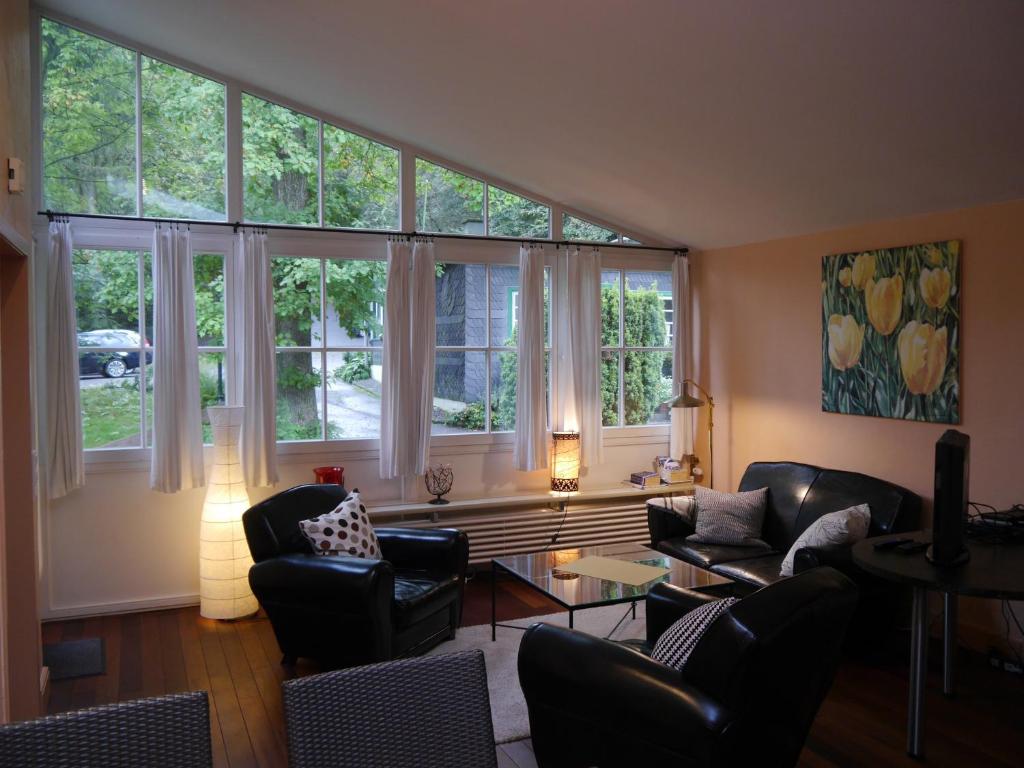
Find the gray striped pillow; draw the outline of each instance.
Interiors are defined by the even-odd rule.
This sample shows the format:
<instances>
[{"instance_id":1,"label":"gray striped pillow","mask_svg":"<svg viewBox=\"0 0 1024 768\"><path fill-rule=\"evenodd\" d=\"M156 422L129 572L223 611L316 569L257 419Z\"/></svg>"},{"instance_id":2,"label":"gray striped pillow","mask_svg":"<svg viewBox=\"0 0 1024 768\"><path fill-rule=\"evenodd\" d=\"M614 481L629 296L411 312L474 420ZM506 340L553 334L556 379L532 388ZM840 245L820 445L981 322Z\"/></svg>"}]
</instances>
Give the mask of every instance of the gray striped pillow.
<instances>
[{"instance_id":1,"label":"gray striped pillow","mask_svg":"<svg viewBox=\"0 0 1024 768\"><path fill-rule=\"evenodd\" d=\"M695 533L687 537L687 541L695 543L754 547L770 549L769 545L760 539L767 502L768 488L732 494L720 492L698 486L695 491L696 505Z\"/></svg>"},{"instance_id":2,"label":"gray striped pillow","mask_svg":"<svg viewBox=\"0 0 1024 768\"><path fill-rule=\"evenodd\" d=\"M655 645L651 656L654 660L678 670L682 670L692 652L709 626L732 605L738 601L734 597L705 603L688 612L675 622L660 636Z\"/></svg>"}]
</instances>

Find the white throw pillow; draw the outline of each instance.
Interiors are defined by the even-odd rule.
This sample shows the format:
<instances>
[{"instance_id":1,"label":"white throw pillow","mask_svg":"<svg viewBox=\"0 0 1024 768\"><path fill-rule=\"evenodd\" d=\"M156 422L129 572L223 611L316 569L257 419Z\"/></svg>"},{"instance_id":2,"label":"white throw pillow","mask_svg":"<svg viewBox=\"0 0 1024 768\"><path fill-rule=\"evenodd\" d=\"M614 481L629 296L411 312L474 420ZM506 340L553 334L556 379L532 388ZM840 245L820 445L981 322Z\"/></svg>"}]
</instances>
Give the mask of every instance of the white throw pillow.
<instances>
[{"instance_id":1,"label":"white throw pillow","mask_svg":"<svg viewBox=\"0 0 1024 768\"><path fill-rule=\"evenodd\" d=\"M705 603L685 614L675 622L658 638L651 655L654 660L678 670L682 670L692 652L705 632L716 619L732 605L738 601L734 598L726 598Z\"/></svg>"},{"instance_id":2,"label":"white throw pillow","mask_svg":"<svg viewBox=\"0 0 1024 768\"><path fill-rule=\"evenodd\" d=\"M299 526L303 534L310 542L316 554L323 555L344 555L369 559L381 559L380 545L369 519L366 508L361 501L358 491L354 491L332 511L316 518L300 521Z\"/></svg>"},{"instance_id":3,"label":"white throw pillow","mask_svg":"<svg viewBox=\"0 0 1024 768\"><path fill-rule=\"evenodd\" d=\"M747 492L725 493L698 486L695 491L696 507L695 533L687 537L687 542L708 544L755 547L770 549L769 545L760 539L767 504L768 488L763 488Z\"/></svg>"},{"instance_id":4,"label":"white throw pillow","mask_svg":"<svg viewBox=\"0 0 1024 768\"><path fill-rule=\"evenodd\" d=\"M862 504L824 515L809 526L794 542L783 561L780 572L781 576L792 576L795 556L798 550L805 547L819 547L843 545L851 545L867 537L871 519L870 510L868 504Z\"/></svg>"}]
</instances>

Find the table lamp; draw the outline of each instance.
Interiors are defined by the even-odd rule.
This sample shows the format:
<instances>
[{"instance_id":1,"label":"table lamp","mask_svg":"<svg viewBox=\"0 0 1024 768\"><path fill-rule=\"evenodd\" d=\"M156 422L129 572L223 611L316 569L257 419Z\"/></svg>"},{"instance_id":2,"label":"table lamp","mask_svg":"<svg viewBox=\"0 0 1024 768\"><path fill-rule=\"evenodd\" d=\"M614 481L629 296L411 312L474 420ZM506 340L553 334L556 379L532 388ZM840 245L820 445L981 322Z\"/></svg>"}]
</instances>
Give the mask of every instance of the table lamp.
<instances>
[{"instance_id":1,"label":"table lamp","mask_svg":"<svg viewBox=\"0 0 1024 768\"><path fill-rule=\"evenodd\" d=\"M712 489L713 457L713 417L714 401L712 396L702 387L693 380L688 378L683 380L680 394L668 403L672 409L684 409L699 408L707 404L708 410L708 439L709 445L708 468L708 480L707 487ZM703 399L689 394L687 385L691 385L703 395Z\"/></svg>"},{"instance_id":2,"label":"table lamp","mask_svg":"<svg viewBox=\"0 0 1024 768\"><path fill-rule=\"evenodd\" d=\"M580 455L580 433L573 431L560 431L552 433L553 443L551 469L551 491L558 493L574 493L579 491Z\"/></svg>"}]
</instances>

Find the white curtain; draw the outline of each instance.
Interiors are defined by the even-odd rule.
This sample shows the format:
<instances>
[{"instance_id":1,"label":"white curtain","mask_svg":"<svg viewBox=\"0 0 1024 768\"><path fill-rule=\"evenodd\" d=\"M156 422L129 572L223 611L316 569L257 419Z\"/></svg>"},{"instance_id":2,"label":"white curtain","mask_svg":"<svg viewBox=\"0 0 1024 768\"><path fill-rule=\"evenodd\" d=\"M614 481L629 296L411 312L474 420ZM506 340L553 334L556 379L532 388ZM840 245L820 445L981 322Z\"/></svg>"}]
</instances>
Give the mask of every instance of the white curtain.
<instances>
[{"instance_id":1,"label":"white curtain","mask_svg":"<svg viewBox=\"0 0 1024 768\"><path fill-rule=\"evenodd\" d=\"M380 477L390 479L424 474L429 458L430 434L433 403L435 344L435 259L433 242L419 238L412 246L404 240L388 240L382 383Z\"/></svg>"},{"instance_id":2,"label":"white curtain","mask_svg":"<svg viewBox=\"0 0 1024 768\"><path fill-rule=\"evenodd\" d=\"M676 256L673 266L673 336L672 340L674 395L682 393L682 382L691 376L692 359L691 306L689 271L689 260L686 255ZM678 458L685 453L693 453L693 438L698 409L684 409L674 408L671 413L671 433L670 450L671 456Z\"/></svg>"},{"instance_id":3,"label":"white curtain","mask_svg":"<svg viewBox=\"0 0 1024 768\"><path fill-rule=\"evenodd\" d=\"M239 233L237 252L240 258L236 263L241 270L242 335L242 350L240 364L242 406L241 459L246 485L253 487L274 485L278 482L276 435L276 413L275 318L270 257L266 233L249 230Z\"/></svg>"},{"instance_id":4,"label":"white curtain","mask_svg":"<svg viewBox=\"0 0 1024 768\"><path fill-rule=\"evenodd\" d=\"M594 466L603 462L602 401L601 397L600 366L602 320L601 315L601 257L597 247L573 247L567 253L567 310L569 353L568 357L572 375L571 404L581 441L581 468Z\"/></svg>"},{"instance_id":5,"label":"white curtain","mask_svg":"<svg viewBox=\"0 0 1024 768\"><path fill-rule=\"evenodd\" d=\"M538 245L520 247L519 297L520 307L519 311L517 347L517 379L516 414L513 465L519 471L530 471L547 467L546 401L544 359L544 277L545 261L543 248Z\"/></svg>"},{"instance_id":6,"label":"white curtain","mask_svg":"<svg viewBox=\"0 0 1024 768\"><path fill-rule=\"evenodd\" d=\"M202 419L200 405L193 260L189 230L156 227L152 247L154 352L153 364L154 403L150 485L154 490L170 493L202 486L204 482Z\"/></svg>"},{"instance_id":7,"label":"white curtain","mask_svg":"<svg viewBox=\"0 0 1024 768\"><path fill-rule=\"evenodd\" d=\"M72 239L69 222L54 221L49 224L49 258L47 269L46 382L47 447L48 453L47 471L50 498L58 498L84 485L85 476L80 408L76 315L72 262Z\"/></svg>"}]
</instances>

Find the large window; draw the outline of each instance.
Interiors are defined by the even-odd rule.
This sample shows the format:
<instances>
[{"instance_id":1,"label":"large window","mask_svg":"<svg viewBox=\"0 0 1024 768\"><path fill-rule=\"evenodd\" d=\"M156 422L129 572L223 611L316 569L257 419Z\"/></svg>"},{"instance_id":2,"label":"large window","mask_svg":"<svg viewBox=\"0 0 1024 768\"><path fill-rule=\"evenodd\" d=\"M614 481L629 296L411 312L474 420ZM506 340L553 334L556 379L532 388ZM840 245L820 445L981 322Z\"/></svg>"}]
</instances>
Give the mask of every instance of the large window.
<instances>
[{"instance_id":1,"label":"large window","mask_svg":"<svg viewBox=\"0 0 1024 768\"><path fill-rule=\"evenodd\" d=\"M200 390L200 404L202 412L204 443L212 444L212 430L206 410L207 406L225 405L228 377L226 367L226 356L227 346L225 321L226 317L224 255L219 253L197 253L194 257L195 298Z\"/></svg>"},{"instance_id":2,"label":"large window","mask_svg":"<svg viewBox=\"0 0 1024 768\"><path fill-rule=\"evenodd\" d=\"M516 353L519 271L518 266L446 263L439 265L435 289L437 311L434 403L432 435L511 430L515 428L515 408L517 385L517 357ZM550 349L549 323L545 322L548 335L545 348ZM549 304L546 300L545 309L548 318Z\"/></svg>"},{"instance_id":3,"label":"large window","mask_svg":"<svg viewBox=\"0 0 1024 768\"><path fill-rule=\"evenodd\" d=\"M43 200L46 208L84 213L220 220L225 219L225 86L48 19L41 20L43 159ZM136 128L142 136L142 158L137 157ZM141 93L141 110L137 98L137 82Z\"/></svg>"},{"instance_id":4,"label":"large window","mask_svg":"<svg viewBox=\"0 0 1024 768\"><path fill-rule=\"evenodd\" d=\"M550 237L550 208L544 205L494 186L488 184L488 234L492 235L541 239Z\"/></svg>"},{"instance_id":5,"label":"large window","mask_svg":"<svg viewBox=\"0 0 1024 768\"><path fill-rule=\"evenodd\" d=\"M563 239L573 241L600 242L617 242L619 237L616 232L567 214L563 214Z\"/></svg>"},{"instance_id":6,"label":"large window","mask_svg":"<svg viewBox=\"0 0 1024 768\"><path fill-rule=\"evenodd\" d=\"M325 123L323 127L324 157L324 225L331 227L399 230L399 150Z\"/></svg>"},{"instance_id":7,"label":"large window","mask_svg":"<svg viewBox=\"0 0 1024 768\"><path fill-rule=\"evenodd\" d=\"M671 272L604 270L602 274L602 421L605 426L630 426L669 422L669 411L666 403L672 395L671 312Z\"/></svg>"},{"instance_id":8,"label":"large window","mask_svg":"<svg viewBox=\"0 0 1024 768\"><path fill-rule=\"evenodd\" d=\"M380 433L380 409L383 305L387 270L384 261L366 261L278 257L272 262L277 340L277 432L279 441L378 438Z\"/></svg>"},{"instance_id":9,"label":"large window","mask_svg":"<svg viewBox=\"0 0 1024 768\"><path fill-rule=\"evenodd\" d=\"M484 234L483 200L484 196L484 183L478 180L441 166L416 158L416 230L424 232L467 234Z\"/></svg>"}]
</instances>

